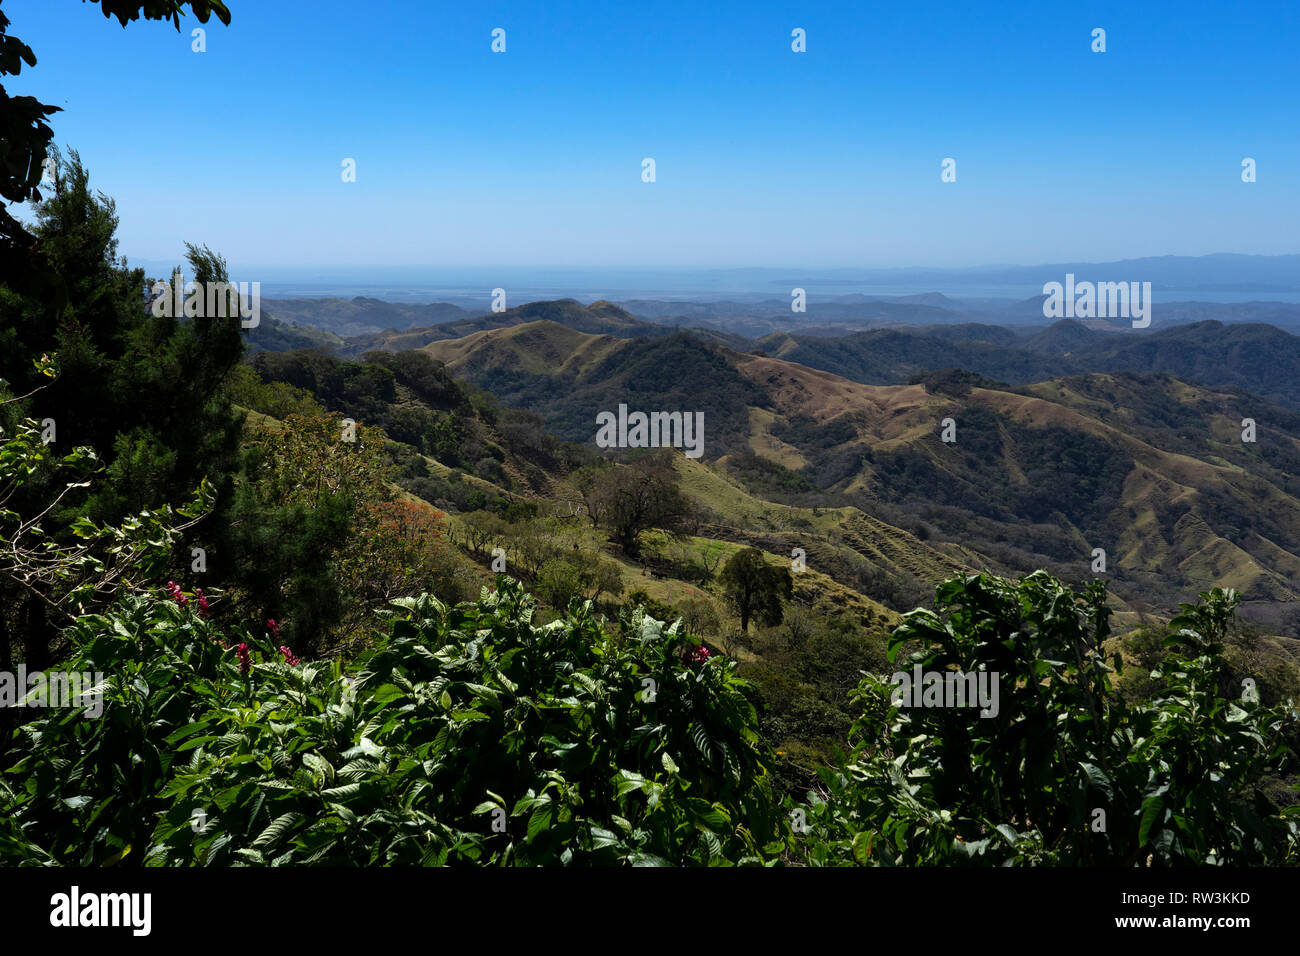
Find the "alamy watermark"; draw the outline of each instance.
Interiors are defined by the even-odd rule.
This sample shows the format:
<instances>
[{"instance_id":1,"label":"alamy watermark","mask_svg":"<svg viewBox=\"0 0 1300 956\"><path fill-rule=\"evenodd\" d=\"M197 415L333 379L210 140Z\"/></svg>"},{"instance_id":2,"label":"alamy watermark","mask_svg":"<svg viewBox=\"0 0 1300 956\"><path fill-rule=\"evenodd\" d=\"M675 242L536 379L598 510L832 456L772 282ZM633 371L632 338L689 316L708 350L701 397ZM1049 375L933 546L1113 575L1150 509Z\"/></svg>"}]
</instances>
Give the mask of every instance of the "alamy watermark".
<instances>
[{"instance_id":1,"label":"alamy watermark","mask_svg":"<svg viewBox=\"0 0 1300 956\"><path fill-rule=\"evenodd\" d=\"M598 429L595 441L599 448L648 448L671 447L683 448L687 458L699 458L703 455L704 427L704 412L627 412L627 404L619 404L617 416L611 411L600 411L595 418Z\"/></svg>"},{"instance_id":2,"label":"alamy watermark","mask_svg":"<svg viewBox=\"0 0 1300 956\"><path fill-rule=\"evenodd\" d=\"M250 329L260 325L260 281L238 283L219 281L200 283L192 281L182 284L178 278L173 284L160 279L153 283L151 291L154 296L151 307L154 317L241 317L241 328Z\"/></svg>"},{"instance_id":3,"label":"alamy watermark","mask_svg":"<svg viewBox=\"0 0 1300 956\"><path fill-rule=\"evenodd\" d=\"M26 707L45 708L84 708L86 717L97 718L103 714L104 706L103 694L104 676L101 672L28 671L25 664L20 664L16 672L0 671L0 708L22 708Z\"/></svg>"},{"instance_id":4,"label":"alamy watermark","mask_svg":"<svg viewBox=\"0 0 1300 956\"><path fill-rule=\"evenodd\" d=\"M980 716L985 718L996 717L999 712L999 674L995 672L923 671L918 663L911 673L895 672L889 681L896 685L891 697L891 704L900 707L924 707L928 708L981 707Z\"/></svg>"},{"instance_id":5,"label":"alamy watermark","mask_svg":"<svg viewBox=\"0 0 1300 956\"><path fill-rule=\"evenodd\" d=\"M68 893L55 893L50 900L51 911L49 921L51 926L57 928L93 927L98 928L129 928L136 937L150 936L152 897L149 892L98 893L90 892L82 893L78 885L73 885Z\"/></svg>"},{"instance_id":6,"label":"alamy watermark","mask_svg":"<svg viewBox=\"0 0 1300 956\"><path fill-rule=\"evenodd\" d=\"M1047 318L1132 318L1132 328L1148 328L1151 323L1151 282L1099 282L1083 281L1076 283L1074 274L1066 274L1064 285L1054 281L1045 283L1042 291L1046 298L1043 303L1043 315Z\"/></svg>"}]
</instances>

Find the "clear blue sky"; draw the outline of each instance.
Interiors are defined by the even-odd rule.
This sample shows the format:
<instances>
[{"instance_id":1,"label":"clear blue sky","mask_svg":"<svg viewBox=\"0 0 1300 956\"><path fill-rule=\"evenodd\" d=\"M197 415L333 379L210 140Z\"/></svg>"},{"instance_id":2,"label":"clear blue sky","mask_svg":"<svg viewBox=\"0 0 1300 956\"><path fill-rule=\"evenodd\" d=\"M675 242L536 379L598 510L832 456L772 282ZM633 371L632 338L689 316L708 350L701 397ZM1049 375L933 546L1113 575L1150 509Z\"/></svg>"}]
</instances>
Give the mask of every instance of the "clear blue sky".
<instances>
[{"instance_id":1,"label":"clear blue sky","mask_svg":"<svg viewBox=\"0 0 1300 956\"><path fill-rule=\"evenodd\" d=\"M57 142L79 149L96 185L119 202L121 251L134 258L179 259L183 240L205 242L239 265L897 266L1109 260L1150 254L1296 253L1300 203L1300 4L991 2L867 4L613 2L443 3L421 0L230 0L232 26L208 22L206 53L191 53L192 15L177 34L169 24L139 21L124 29L79 0L4 0L12 32L33 46L39 61L10 86L65 108L54 119ZM1239 164L1248 155L1258 162L1258 182L1242 184ZM657 160L657 183L641 182L642 157ZM1090 51L1093 27L1106 28L1107 53ZM944 157L957 160L957 182L939 181ZM507 52L491 53L491 30L507 30ZM790 51L794 27L807 30L807 53ZM344 157L357 161L357 183L339 179Z\"/></svg>"}]
</instances>

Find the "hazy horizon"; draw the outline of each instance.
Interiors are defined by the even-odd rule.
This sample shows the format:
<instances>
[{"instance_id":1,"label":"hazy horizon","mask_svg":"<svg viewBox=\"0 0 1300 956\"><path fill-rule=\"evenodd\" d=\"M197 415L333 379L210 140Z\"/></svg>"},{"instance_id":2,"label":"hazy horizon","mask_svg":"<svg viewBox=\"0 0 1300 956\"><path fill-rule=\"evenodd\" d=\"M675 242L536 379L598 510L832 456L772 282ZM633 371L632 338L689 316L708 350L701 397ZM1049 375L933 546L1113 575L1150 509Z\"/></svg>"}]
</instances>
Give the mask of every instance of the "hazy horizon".
<instances>
[{"instance_id":1,"label":"hazy horizon","mask_svg":"<svg viewBox=\"0 0 1300 956\"><path fill-rule=\"evenodd\" d=\"M1046 263L1039 265L992 264L958 269L915 267L892 268L700 267L674 269L514 265L490 266L362 267L348 264L332 267L257 266L230 265L232 278L258 279L264 296L275 298L362 297L409 303L472 299L487 301L493 288L504 287L512 304L546 298L573 298L586 303L601 299L690 299L708 301L731 297L747 300L788 298L792 287L804 287L809 301L827 301L850 295L893 297L939 293L958 301L982 300L1019 301L1040 295L1044 281L1059 280L1067 269L1107 279L1149 279L1142 272L1164 275L1152 283L1155 302L1196 301L1219 303L1266 301L1300 303L1300 255L1240 257L1233 254L1218 254L1197 260L1168 257L1118 263ZM148 275L164 275L176 264L157 259L131 259L131 265L145 268Z\"/></svg>"}]
</instances>

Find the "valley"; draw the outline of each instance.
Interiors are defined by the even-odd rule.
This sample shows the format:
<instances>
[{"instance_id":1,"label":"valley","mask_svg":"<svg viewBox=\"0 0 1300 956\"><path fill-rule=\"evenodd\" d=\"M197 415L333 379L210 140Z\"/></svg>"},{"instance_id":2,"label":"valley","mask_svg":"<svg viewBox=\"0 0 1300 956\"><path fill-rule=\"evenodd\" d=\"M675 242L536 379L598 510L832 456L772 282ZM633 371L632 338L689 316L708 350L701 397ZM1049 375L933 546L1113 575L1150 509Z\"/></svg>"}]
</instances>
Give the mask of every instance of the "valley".
<instances>
[{"instance_id":1,"label":"valley","mask_svg":"<svg viewBox=\"0 0 1300 956\"><path fill-rule=\"evenodd\" d=\"M737 349L713 334L676 330L650 337L579 329L539 315L581 316L569 303L533 303L457 337L465 325L413 333L425 343L410 352L370 351L348 360L298 352L252 356L251 367L264 381L306 388L327 410L384 426L390 438L420 446L397 480L403 494L447 513L451 537L468 561L465 580L489 581L493 549L557 611L572 594L608 594L684 624L738 661L763 694L775 746L798 764L815 763L848 728L841 701L846 666L884 669L886 637L907 610L931 602L935 585L955 574L1027 575L1040 569L1071 583L1104 580L1110 594L1114 649L1128 657L1130 644L1215 586L1236 588L1249 638L1246 654L1278 694L1300 680L1300 412L1228 384L1213 386L1155 371L1071 372L1073 356L1111 337L1071 322L1053 326L1023 349L984 329L950 330L946 338L915 331L862 333L845 341L783 336ZM743 548L756 548L770 565L793 568L790 611L783 625L740 634L716 575ZM603 448L597 434L621 406L698 413L709 424L698 460L677 449ZM593 498L594 476L658 468L681 498L622 543ZM1217 338L1241 344L1268 338L1251 327L1177 327L1155 334L1183 343ZM801 633L813 633L838 663L818 678L795 647ZM394 386L378 397L327 382L365 379L376 366L395 372ZM575 325L636 327L604 305ZM930 366L961 360L1018 381L1017 385L959 367ZM441 446L428 440L456 419L458 435ZM412 431L387 422L414 414L429 416ZM1221 378L1250 363L1245 352L1219 369ZM1243 442L1241 420L1258 422L1256 442ZM816 721L804 713L812 699L826 710ZM1054 356L1048 342L1065 340L1073 347ZM793 697L780 690L791 678L802 688Z\"/></svg>"}]
</instances>

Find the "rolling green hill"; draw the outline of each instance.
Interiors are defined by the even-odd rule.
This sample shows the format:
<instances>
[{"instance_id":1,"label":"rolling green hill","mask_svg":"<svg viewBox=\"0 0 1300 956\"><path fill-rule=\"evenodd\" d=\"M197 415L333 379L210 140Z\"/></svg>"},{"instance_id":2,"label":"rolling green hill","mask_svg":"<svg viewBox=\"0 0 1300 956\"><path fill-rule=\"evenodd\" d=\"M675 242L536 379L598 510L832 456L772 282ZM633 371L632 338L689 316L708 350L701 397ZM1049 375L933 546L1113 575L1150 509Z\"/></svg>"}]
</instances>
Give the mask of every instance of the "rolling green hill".
<instances>
[{"instance_id":1,"label":"rolling green hill","mask_svg":"<svg viewBox=\"0 0 1300 956\"><path fill-rule=\"evenodd\" d=\"M478 316L467 316L424 326L409 325L350 337L337 350L340 355L354 358L371 351L397 351L419 348L433 342L460 338L487 330L509 328L540 321L553 322L580 332L621 336L654 336L671 334L670 327L647 322L606 301L596 301L585 307L572 298L552 301L531 302L499 312Z\"/></svg>"},{"instance_id":2,"label":"rolling green hill","mask_svg":"<svg viewBox=\"0 0 1300 956\"><path fill-rule=\"evenodd\" d=\"M538 323L432 344L425 351L509 404L527 405L563 438L591 445L596 413L624 402L635 408L703 410L707 424L706 462L764 500L805 508L852 507L866 517L828 532L854 535L866 564L920 590L944 568L966 566L1019 574L1041 566L1072 580L1092 577L1093 549L1106 551L1106 576L1129 610L1165 610L1218 583L1242 590L1246 614L1268 627L1289 634L1300 602L1300 416L1235 388L1209 388L1162 375L1067 375L1019 387L933 374L912 385L867 385L779 357L736 352L687 334L653 342L589 336L555 324ZM710 496L745 514L743 534L780 534L732 494ZM1257 421L1258 442L1242 443L1241 420ZM957 441L941 441L942 422L952 418ZM867 516L895 530L861 525ZM895 343L909 336L876 336Z\"/></svg>"}]
</instances>

